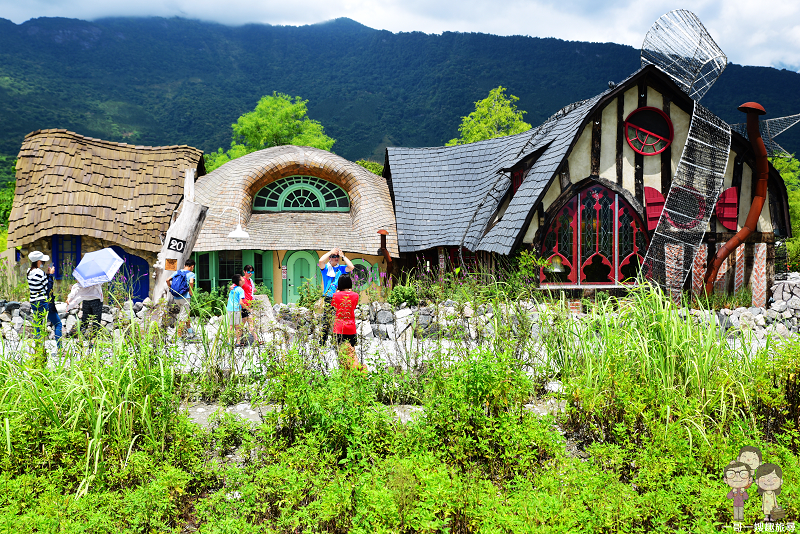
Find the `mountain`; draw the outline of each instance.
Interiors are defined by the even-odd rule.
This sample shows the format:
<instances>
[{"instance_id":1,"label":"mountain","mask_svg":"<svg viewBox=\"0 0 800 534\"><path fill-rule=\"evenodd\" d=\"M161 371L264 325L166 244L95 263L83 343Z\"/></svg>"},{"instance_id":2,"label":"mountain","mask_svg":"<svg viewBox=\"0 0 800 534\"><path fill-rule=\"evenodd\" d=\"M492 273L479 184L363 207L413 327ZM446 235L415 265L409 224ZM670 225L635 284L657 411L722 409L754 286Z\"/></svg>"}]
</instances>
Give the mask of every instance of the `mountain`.
<instances>
[{"instance_id":1,"label":"mountain","mask_svg":"<svg viewBox=\"0 0 800 534\"><path fill-rule=\"evenodd\" d=\"M577 42L516 36L505 37L472 33L396 33L374 30L346 18L302 27L259 25L229 26L179 18L110 18L92 22L60 18L38 18L18 25L0 18L0 154L16 154L25 134L36 129L66 128L88 136L145 145L189 144L207 151L230 146L231 124L243 113L253 109L260 96L276 91L308 98L309 116L323 123L326 133L337 140L332 150L351 160L368 157L382 161L385 145L435 146L457 136L460 118L474 109L474 102L485 97L491 88L501 85L520 98L518 104L534 127L566 104L595 95L607 88L607 81L621 81L639 67L639 50L618 44ZM735 109L740 104L754 99L764 105L770 118L800 112L800 74L784 70L731 65L701 102L726 120L739 123L745 117ZM777 138L789 151L800 151L800 127Z\"/></svg>"}]
</instances>

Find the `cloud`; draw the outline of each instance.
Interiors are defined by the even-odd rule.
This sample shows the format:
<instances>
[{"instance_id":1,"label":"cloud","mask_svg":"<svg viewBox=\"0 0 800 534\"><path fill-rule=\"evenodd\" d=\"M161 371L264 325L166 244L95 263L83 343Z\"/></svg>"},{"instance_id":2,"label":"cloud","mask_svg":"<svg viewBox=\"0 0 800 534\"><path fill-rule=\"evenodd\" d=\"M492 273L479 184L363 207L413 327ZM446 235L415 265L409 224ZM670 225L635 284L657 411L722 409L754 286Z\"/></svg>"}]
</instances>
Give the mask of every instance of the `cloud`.
<instances>
[{"instance_id":1,"label":"cloud","mask_svg":"<svg viewBox=\"0 0 800 534\"><path fill-rule=\"evenodd\" d=\"M800 65L800 3L795 0L769 0L761 3L748 0L693 0L679 7L637 0L511 0L500 2L484 0L295 0L291 2L270 0L138 0L134 2L115 0L0 0L0 15L17 23L36 17L67 17L88 20L111 16L179 16L235 25L254 23L293 25L311 24L340 17L348 17L373 28L399 32L421 31L427 33L440 33L446 31L477 32L504 35L524 35L582 41L613 42L639 47L649 27L664 11L680 7L695 11L732 62L750 65L791 66L795 71Z\"/></svg>"}]
</instances>

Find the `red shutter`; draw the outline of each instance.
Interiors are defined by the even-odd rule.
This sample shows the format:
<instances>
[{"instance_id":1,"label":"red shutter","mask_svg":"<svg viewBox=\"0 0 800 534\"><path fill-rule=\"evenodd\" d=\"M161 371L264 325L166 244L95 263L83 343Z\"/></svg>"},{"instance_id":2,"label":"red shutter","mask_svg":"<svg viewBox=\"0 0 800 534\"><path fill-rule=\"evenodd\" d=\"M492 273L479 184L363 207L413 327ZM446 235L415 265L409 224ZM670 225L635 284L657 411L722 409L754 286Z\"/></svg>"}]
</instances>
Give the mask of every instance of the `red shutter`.
<instances>
[{"instance_id":1,"label":"red shutter","mask_svg":"<svg viewBox=\"0 0 800 534\"><path fill-rule=\"evenodd\" d=\"M519 169L512 172L512 196L515 194L522 183L523 179L523 169Z\"/></svg>"},{"instance_id":2,"label":"red shutter","mask_svg":"<svg viewBox=\"0 0 800 534\"><path fill-rule=\"evenodd\" d=\"M726 229L734 231L738 230L738 191L736 187L730 187L723 192L716 205L715 213L719 221Z\"/></svg>"},{"instance_id":3,"label":"red shutter","mask_svg":"<svg viewBox=\"0 0 800 534\"><path fill-rule=\"evenodd\" d=\"M647 226L649 230L653 230L657 227L659 219L664 207L665 199L661 192L654 188L650 187L645 187L644 189L646 208Z\"/></svg>"}]
</instances>

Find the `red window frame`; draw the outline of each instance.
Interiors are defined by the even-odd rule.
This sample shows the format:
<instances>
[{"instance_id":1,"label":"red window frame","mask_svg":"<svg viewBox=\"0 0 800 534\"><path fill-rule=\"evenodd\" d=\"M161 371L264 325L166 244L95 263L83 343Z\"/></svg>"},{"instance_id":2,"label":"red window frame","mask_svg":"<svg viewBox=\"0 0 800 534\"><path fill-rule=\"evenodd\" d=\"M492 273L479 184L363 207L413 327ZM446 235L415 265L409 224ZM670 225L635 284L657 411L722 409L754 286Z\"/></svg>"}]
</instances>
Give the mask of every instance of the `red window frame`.
<instances>
[{"instance_id":1,"label":"red window frame","mask_svg":"<svg viewBox=\"0 0 800 534\"><path fill-rule=\"evenodd\" d=\"M625 138L628 144L635 152L644 156L653 156L661 153L670 146L674 138L674 130L673 125L669 117L661 109L650 106L644 106L632 111L624 121L624 132ZM666 139L656 134L643 129L638 126L629 123L631 118L635 116L636 114L646 110L653 111L660 115L666 122L669 128L669 138ZM639 132L646 132L645 140L639 139L637 140L643 143L643 146L654 146L660 140L666 141L666 145L654 152L645 152L634 145L629 133L629 128L634 128L637 132L637 137ZM652 138L656 140L652 143L647 142Z\"/></svg>"},{"instance_id":2,"label":"red window frame","mask_svg":"<svg viewBox=\"0 0 800 534\"><path fill-rule=\"evenodd\" d=\"M630 204L619 194L598 184L586 188L572 198L558 211L543 235L542 240L542 255L551 262L558 255L563 266L570 269L564 282L547 281L547 271L543 268L540 272L540 284L557 286L565 284L584 285L621 285L625 283L622 268L637 259L641 266L650 240L644 223ZM590 266L595 256L599 256L600 262L610 269L608 280L587 282L585 269ZM582 232L584 221L583 207L584 202L592 203L590 197L594 198L595 203L587 208L595 212L588 223L595 238L584 246ZM622 217L625 212L631 219L629 223L633 250L623 257L620 248L620 232L629 230L623 228L625 222ZM614 211L611 221L600 217L601 206L600 201L601 196L614 198L610 208ZM613 240L611 258L601 251L600 232L610 232ZM567 220L573 241L567 248L563 242L563 232L567 227L561 228ZM603 227L606 222L611 222L611 228ZM644 247L640 247L640 239L643 239ZM551 245L548 249L548 236Z\"/></svg>"}]
</instances>

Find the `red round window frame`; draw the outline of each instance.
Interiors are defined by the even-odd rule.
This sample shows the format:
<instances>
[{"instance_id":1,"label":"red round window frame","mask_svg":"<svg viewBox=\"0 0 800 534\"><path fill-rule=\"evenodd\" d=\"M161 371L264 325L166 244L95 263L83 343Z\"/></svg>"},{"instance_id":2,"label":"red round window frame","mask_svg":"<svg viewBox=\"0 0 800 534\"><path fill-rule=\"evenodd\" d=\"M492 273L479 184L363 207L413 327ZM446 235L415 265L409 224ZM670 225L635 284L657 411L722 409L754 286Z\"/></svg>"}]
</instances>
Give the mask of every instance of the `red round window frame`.
<instances>
[{"instance_id":1,"label":"red round window frame","mask_svg":"<svg viewBox=\"0 0 800 534\"><path fill-rule=\"evenodd\" d=\"M674 137L674 130L673 125L669 117L659 108L648 106L638 108L630 113L624 122L624 132L625 138L628 144L635 152L644 156L653 156L661 153L669 147L673 141ZM646 153L641 150L636 148L628 136L628 128L630 118L639 112L644 111L645 110L651 110L656 112L664 118L669 128L669 138L666 145L661 149L655 152L650 153ZM641 129L635 125L630 125L638 130Z\"/></svg>"}]
</instances>

